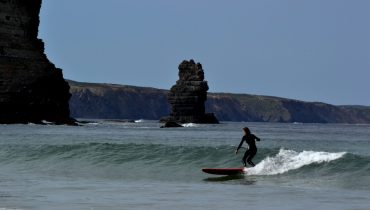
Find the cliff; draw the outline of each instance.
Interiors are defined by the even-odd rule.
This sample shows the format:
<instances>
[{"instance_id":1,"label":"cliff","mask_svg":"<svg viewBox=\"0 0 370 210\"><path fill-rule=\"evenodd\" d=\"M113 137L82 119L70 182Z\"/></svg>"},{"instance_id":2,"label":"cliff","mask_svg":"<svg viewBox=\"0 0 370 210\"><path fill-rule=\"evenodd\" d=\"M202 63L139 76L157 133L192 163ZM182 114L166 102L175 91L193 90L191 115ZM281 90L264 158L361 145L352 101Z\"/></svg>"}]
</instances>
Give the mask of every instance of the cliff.
<instances>
[{"instance_id":1,"label":"cliff","mask_svg":"<svg viewBox=\"0 0 370 210\"><path fill-rule=\"evenodd\" d=\"M72 96L70 100L71 116L78 118L103 119L158 119L171 111L168 103L167 105L167 96L168 91L159 89L122 85L87 83L81 83L73 81L68 81L71 87Z\"/></svg>"},{"instance_id":2,"label":"cliff","mask_svg":"<svg viewBox=\"0 0 370 210\"><path fill-rule=\"evenodd\" d=\"M1 0L0 3L0 123L27 123L29 122L40 123L44 120L57 123L58 124L73 123L73 119L69 118L69 110L68 101L70 96L68 83L63 79L62 70L55 67L47 58L44 52L44 43L38 38L39 14L41 6L41 0Z\"/></svg>"},{"instance_id":3,"label":"cliff","mask_svg":"<svg viewBox=\"0 0 370 210\"><path fill-rule=\"evenodd\" d=\"M215 114L220 121L242 121L265 122L285 122L289 123L293 122L312 123L370 123L370 107L358 106L335 106L328 104L316 102L307 102L275 97L244 94L216 93L208 93L206 105L206 110ZM168 90L130 86L106 84L84 83L69 81L71 88L72 97L70 103L71 113L73 117L80 118L93 118L97 119L101 118L112 119L150 119L157 120L162 116L167 115L171 110L170 105L167 101Z\"/></svg>"},{"instance_id":4,"label":"cliff","mask_svg":"<svg viewBox=\"0 0 370 210\"><path fill-rule=\"evenodd\" d=\"M307 102L277 97L242 94L214 93L216 94L210 94L208 101L207 108L208 109L216 113L217 117L226 121L243 121L266 122L290 122L313 123L370 123L370 107L364 107L360 109L353 106L338 106L317 102Z\"/></svg>"}]
</instances>

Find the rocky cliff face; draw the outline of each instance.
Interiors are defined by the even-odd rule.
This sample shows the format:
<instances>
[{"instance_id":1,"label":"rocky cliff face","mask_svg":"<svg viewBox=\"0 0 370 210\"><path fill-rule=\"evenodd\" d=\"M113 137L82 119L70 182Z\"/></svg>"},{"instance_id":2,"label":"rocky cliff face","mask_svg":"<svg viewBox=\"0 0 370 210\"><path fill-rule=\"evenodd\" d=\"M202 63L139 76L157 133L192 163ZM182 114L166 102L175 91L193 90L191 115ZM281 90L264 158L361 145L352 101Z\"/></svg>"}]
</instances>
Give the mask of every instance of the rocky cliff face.
<instances>
[{"instance_id":1,"label":"rocky cliff face","mask_svg":"<svg viewBox=\"0 0 370 210\"><path fill-rule=\"evenodd\" d=\"M63 79L62 70L57 68L49 61L44 53L44 43L38 38L39 14L41 6L41 0L0 0L0 123L24 123L31 122L38 123L44 120L54 122L58 124L73 123L73 120L69 116L69 110L68 101L70 96L68 83Z\"/></svg>"},{"instance_id":2,"label":"rocky cliff face","mask_svg":"<svg viewBox=\"0 0 370 210\"><path fill-rule=\"evenodd\" d=\"M162 116L170 112L170 108L168 104L166 95L169 91L157 89L122 85L88 83L81 83L72 81L68 81L71 86L70 92L71 90L72 96L70 102L71 115L76 118L99 119L152 119L157 120Z\"/></svg>"},{"instance_id":3,"label":"rocky cliff face","mask_svg":"<svg viewBox=\"0 0 370 210\"><path fill-rule=\"evenodd\" d=\"M363 107L359 108L355 106L338 106L317 102L307 102L283 98L267 96L262 96L243 94L211 93L208 98L207 109L215 113L218 118L224 121L242 121L265 122L286 122L290 123L294 122L305 123L370 123L370 107Z\"/></svg>"},{"instance_id":4,"label":"rocky cliff face","mask_svg":"<svg viewBox=\"0 0 370 210\"><path fill-rule=\"evenodd\" d=\"M182 123L218 123L218 121L214 115L210 113L205 114L205 101L207 100L207 96L208 86L207 81L204 81L204 72L200 63L196 63L192 60L188 61L184 61L178 66L179 72L179 79L174 86L173 85L168 95L168 100L171 105L172 109L170 116L162 119L161 121L170 121Z\"/></svg>"},{"instance_id":5,"label":"rocky cliff face","mask_svg":"<svg viewBox=\"0 0 370 210\"><path fill-rule=\"evenodd\" d=\"M335 106L328 104L313 102L307 102L275 97L244 94L216 93L208 93L206 104L206 109L215 114L220 121L240 121L263 122L281 122L290 123L294 122L309 123L370 123L370 107L356 106ZM70 81L72 97L70 101L71 112L73 117L83 118L122 119L148 119L157 120L162 116L166 115L172 109L167 99L168 90L120 85L85 83L74 82Z\"/></svg>"}]
</instances>

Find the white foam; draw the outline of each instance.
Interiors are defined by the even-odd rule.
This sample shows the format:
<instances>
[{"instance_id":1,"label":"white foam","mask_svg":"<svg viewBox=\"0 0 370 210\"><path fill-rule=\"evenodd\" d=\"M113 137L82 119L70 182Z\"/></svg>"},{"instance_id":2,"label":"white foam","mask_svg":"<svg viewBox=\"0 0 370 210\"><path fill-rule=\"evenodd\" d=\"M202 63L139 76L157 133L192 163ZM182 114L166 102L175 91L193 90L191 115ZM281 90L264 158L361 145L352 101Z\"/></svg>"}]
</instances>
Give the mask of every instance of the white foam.
<instances>
[{"instance_id":1,"label":"white foam","mask_svg":"<svg viewBox=\"0 0 370 210\"><path fill-rule=\"evenodd\" d=\"M194 123L186 123L181 125L184 127L198 127L198 125Z\"/></svg>"},{"instance_id":2,"label":"white foam","mask_svg":"<svg viewBox=\"0 0 370 210\"><path fill-rule=\"evenodd\" d=\"M49 125L53 124L53 122L50 122L46 120L42 120L42 123Z\"/></svg>"},{"instance_id":3,"label":"white foam","mask_svg":"<svg viewBox=\"0 0 370 210\"><path fill-rule=\"evenodd\" d=\"M145 121L142 119L137 120L133 121L136 123L141 123Z\"/></svg>"},{"instance_id":4,"label":"white foam","mask_svg":"<svg viewBox=\"0 0 370 210\"><path fill-rule=\"evenodd\" d=\"M20 210L22 209L14 208L0 208L0 210Z\"/></svg>"},{"instance_id":5,"label":"white foam","mask_svg":"<svg viewBox=\"0 0 370 210\"><path fill-rule=\"evenodd\" d=\"M333 153L326 152L308 151L298 152L291 150L280 149L279 153L273 157L267 157L259 163L253 168L248 168L247 173L249 175L272 175L281 174L287 172L291 170L297 169L310 164L316 163L329 162L338 159L342 157L347 153L343 152Z\"/></svg>"},{"instance_id":6,"label":"white foam","mask_svg":"<svg viewBox=\"0 0 370 210\"><path fill-rule=\"evenodd\" d=\"M93 122L89 123L86 124L90 125L98 125L100 124L96 122Z\"/></svg>"}]
</instances>

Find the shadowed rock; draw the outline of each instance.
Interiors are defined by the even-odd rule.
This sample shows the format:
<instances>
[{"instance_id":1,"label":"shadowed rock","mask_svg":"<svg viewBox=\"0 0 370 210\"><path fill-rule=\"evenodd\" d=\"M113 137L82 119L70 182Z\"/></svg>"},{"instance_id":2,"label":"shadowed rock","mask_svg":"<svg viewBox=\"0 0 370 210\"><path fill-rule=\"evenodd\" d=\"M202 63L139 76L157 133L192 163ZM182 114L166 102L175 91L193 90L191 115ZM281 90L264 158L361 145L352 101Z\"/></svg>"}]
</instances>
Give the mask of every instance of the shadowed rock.
<instances>
[{"instance_id":1,"label":"shadowed rock","mask_svg":"<svg viewBox=\"0 0 370 210\"><path fill-rule=\"evenodd\" d=\"M173 85L168 95L168 101L171 105L172 111L169 117L165 117L161 119L161 122L169 122L169 121L181 123L219 123L215 116L211 113L205 113L205 101L207 100L207 96L208 86L207 81L204 81L204 72L200 63L196 63L192 60L188 61L183 61L179 66L179 79L174 86Z\"/></svg>"},{"instance_id":2,"label":"shadowed rock","mask_svg":"<svg viewBox=\"0 0 370 210\"><path fill-rule=\"evenodd\" d=\"M41 39L38 39L39 14L41 6L41 0L2 0L0 3L0 123L40 123L47 121L57 124L74 124L74 120L68 116L70 115L68 101L70 96L68 83L63 79L62 70L57 68L49 61L44 53L44 44Z\"/></svg>"},{"instance_id":3,"label":"shadowed rock","mask_svg":"<svg viewBox=\"0 0 370 210\"><path fill-rule=\"evenodd\" d=\"M160 127L163 128L168 128L179 127L183 127L183 126L175 122L170 121L168 122L164 122L166 123L162 126Z\"/></svg>"}]
</instances>

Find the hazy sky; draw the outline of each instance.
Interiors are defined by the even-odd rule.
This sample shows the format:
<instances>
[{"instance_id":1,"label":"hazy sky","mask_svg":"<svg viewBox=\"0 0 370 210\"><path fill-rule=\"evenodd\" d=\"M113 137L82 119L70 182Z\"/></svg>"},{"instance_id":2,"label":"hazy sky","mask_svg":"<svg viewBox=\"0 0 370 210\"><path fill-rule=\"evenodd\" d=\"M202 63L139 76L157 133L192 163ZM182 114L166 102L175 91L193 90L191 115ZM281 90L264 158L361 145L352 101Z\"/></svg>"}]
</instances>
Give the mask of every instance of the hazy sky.
<instances>
[{"instance_id":1,"label":"hazy sky","mask_svg":"<svg viewBox=\"0 0 370 210\"><path fill-rule=\"evenodd\" d=\"M370 105L370 0L221 0L59 0L43 0L39 37L45 41L47 54L50 60L63 70L65 78L79 81L113 83L169 89L178 78L178 65L183 60L192 58L196 61L202 63L211 92L228 92L278 96L308 101L320 101L339 105L346 104Z\"/></svg>"}]
</instances>

